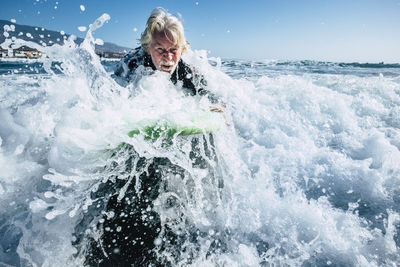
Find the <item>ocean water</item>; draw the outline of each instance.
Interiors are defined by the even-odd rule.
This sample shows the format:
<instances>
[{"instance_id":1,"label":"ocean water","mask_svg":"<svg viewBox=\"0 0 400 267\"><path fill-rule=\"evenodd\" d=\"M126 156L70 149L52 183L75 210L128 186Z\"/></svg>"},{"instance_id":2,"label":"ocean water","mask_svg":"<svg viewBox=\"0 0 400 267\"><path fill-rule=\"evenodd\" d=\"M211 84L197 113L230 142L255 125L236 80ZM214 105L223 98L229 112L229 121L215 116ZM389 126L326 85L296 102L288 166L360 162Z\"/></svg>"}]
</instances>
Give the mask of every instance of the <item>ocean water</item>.
<instances>
[{"instance_id":1,"label":"ocean water","mask_svg":"<svg viewBox=\"0 0 400 267\"><path fill-rule=\"evenodd\" d=\"M110 75L117 62L101 62L94 54L92 32L108 19L103 15L90 29L84 43L77 47L71 38L64 46L44 47L47 57L36 61L0 61L0 266L83 266L85 256L79 250L87 244L81 236L94 237L96 231L90 231L101 216L93 207L107 198L107 193L94 197L100 191L107 191L110 184L121 183L123 188L110 188L122 200L129 185L138 187L148 167L127 169L127 163L137 166L139 157L146 162L159 158L168 159L167 167L159 170L166 187L161 189L152 209L162 221L161 237L165 227L183 239L179 244L155 240L154 250L159 260L182 266L400 266L400 64L335 63L307 61L265 61L225 60L207 57L206 51L190 51L183 57L206 77L208 89L225 103L226 107L220 129L214 132L211 140L208 134L184 137L176 136L167 144L162 140L150 141L139 135L130 138L127 134L139 120L169 117L182 124L189 123L191 115L209 109L211 104L208 100L187 96L162 73L149 75L126 87L119 86ZM197 153L201 164L195 164L192 155ZM172 195L176 205L165 205ZM121 143L127 144L132 150L121 150ZM203 147L212 147L212 158ZM197 239L184 238L197 233ZM192 143L200 144L200 149L194 149Z\"/></svg>"}]
</instances>

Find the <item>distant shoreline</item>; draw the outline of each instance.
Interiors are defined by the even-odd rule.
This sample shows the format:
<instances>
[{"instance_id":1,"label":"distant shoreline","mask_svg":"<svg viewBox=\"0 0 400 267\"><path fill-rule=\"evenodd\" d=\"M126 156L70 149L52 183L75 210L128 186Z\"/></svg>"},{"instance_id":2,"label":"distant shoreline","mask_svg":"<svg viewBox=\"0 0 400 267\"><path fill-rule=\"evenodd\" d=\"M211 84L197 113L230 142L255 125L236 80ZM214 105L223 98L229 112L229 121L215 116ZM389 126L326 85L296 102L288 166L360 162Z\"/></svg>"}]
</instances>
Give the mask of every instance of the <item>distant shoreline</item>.
<instances>
[{"instance_id":1,"label":"distant shoreline","mask_svg":"<svg viewBox=\"0 0 400 267\"><path fill-rule=\"evenodd\" d=\"M25 60L40 59L44 57L45 57L45 53L29 47L24 46L22 47L11 51L12 55L10 57L8 50L0 49L0 60L5 60L3 59L9 60L11 59L12 61L17 60ZM95 52L103 61L103 59L118 60L122 58L125 54L126 53L116 52L111 52L97 51Z\"/></svg>"},{"instance_id":2,"label":"distant shoreline","mask_svg":"<svg viewBox=\"0 0 400 267\"><path fill-rule=\"evenodd\" d=\"M235 62L235 64L250 63L255 65L260 64L275 66L282 66L287 65L299 67L305 67L322 66L329 67L333 66L340 67L346 67L369 68L400 68L400 63L371 62L338 62L326 61L304 60L261 60L229 59L226 58L221 60L225 63L223 64L228 64L231 62ZM44 53L41 57L34 58L26 57L2 57L0 52L0 62L23 62L30 63L41 62L47 59ZM125 54L126 53L120 53L118 57L104 57L103 53L95 52L99 57L101 61L120 61Z\"/></svg>"},{"instance_id":3,"label":"distant shoreline","mask_svg":"<svg viewBox=\"0 0 400 267\"><path fill-rule=\"evenodd\" d=\"M41 58L29 58L13 57L9 57L3 58L5 57L0 57L0 62L23 62L30 63L41 62L46 59L45 57ZM119 61L122 59L120 58L106 58L100 57L100 60L103 61Z\"/></svg>"}]
</instances>

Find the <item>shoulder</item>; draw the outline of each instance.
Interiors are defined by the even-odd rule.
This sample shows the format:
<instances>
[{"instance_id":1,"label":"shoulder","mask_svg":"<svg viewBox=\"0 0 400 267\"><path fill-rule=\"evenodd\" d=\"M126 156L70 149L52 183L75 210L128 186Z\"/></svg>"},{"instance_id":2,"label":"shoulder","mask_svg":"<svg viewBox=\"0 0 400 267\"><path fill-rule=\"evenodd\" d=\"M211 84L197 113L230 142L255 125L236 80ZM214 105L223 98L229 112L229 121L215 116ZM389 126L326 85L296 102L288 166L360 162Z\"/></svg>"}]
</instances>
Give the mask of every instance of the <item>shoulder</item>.
<instances>
[{"instance_id":1,"label":"shoulder","mask_svg":"<svg viewBox=\"0 0 400 267\"><path fill-rule=\"evenodd\" d=\"M210 92L207 88L208 83L205 77L196 67L192 66L181 59L179 60L178 67L178 79L182 81L184 87L191 90L193 95L207 96L211 103L215 104L217 103L222 104L221 100L214 94Z\"/></svg>"},{"instance_id":2,"label":"shoulder","mask_svg":"<svg viewBox=\"0 0 400 267\"><path fill-rule=\"evenodd\" d=\"M118 64L114 73L115 75L120 76L127 77L128 73L135 69L140 65L144 63L143 62L145 58L146 53L144 51L141 47L138 47L132 50L123 57Z\"/></svg>"},{"instance_id":3,"label":"shoulder","mask_svg":"<svg viewBox=\"0 0 400 267\"><path fill-rule=\"evenodd\" d=\"M194 77L195 79L195 76L199 76L200 75L198 71L192 66L180 59L178 63L177 70L177 75L178 80L182 80L187 79L193 80Z\"/></svg>"},{"instance_id":4,"label":"shoulder","mask_svg":"<svg viewBox=\"0 0 400 267\"><path fill-rule=\"evenodd\" d=\"M184 87L189 90L192 95L197 95L195 94L203 95L207 93L208 92L204 89L207 85L206 79L204 77L199 71L199 70L187 63L181 59L178 63L177 70L175 76L176 77L171 77L172 80L178 80L182 82L183 87Z\"/></svg>"},{"instance_id":5,"label":"shoulder","mask_svg":"<svg viewBox=\"0 0 400 267\"><path fill-rule=\"evenodd\" d=\"M142 63L146 55L145 51L140 47L137 47L128 53L124 58L125 61L131 69L134 65L136 65L142 64Z\"/></svg>"}]
</instances>

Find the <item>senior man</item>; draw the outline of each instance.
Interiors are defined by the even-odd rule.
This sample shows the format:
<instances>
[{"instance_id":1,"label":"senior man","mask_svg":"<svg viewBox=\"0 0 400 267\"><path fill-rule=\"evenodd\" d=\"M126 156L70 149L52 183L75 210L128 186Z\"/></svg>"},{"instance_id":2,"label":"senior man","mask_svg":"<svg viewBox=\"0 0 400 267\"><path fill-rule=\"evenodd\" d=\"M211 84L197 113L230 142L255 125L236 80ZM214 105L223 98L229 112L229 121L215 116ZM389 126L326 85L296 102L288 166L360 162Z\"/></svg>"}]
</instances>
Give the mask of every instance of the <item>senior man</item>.
<instances>
[{"instance_id":1,"label":"senior man","mask_svg":"<svg viewBox=\"0 0 400 267\"><path fill-rule=\"evenodd\" d=\"M115 174L110 176L105 183L100 184L96 191L91 193L93 204L88 208L88 212L76 227L76 234L75 245L78 249L78 253L84 257L84 266L158 266L171 265L174 260L179 258L181 246L186 242L196 242L198 231L191 226L187 226L188 230L176 231L175 220L171 220L172 226L162 222L160 216L154 209L154 202L168 186L168 177L184 176L185 169L170 162L169 158L146 158L139 155L132 146L126 144L119 147L119 150L114 152L117 157L127 159L121 162L114 161L104 168ZM141 47L135 49L123 58L115 72L116 78L128 83L141 76L141 72L150 73L146 70L167 72L171 75L170 79L175 85L179 80L183 88L191 95L207 95L213 102L213 98L204 88L205 82L203 77L181 59L181 55L188 49L188 44L184 36L182 23L176 18L161 8L155 8L151 14L146 24L146 28L141 37ZM191 153L191 158L195 167L200 168L207 168L207 162L213 160L213 154L212 135L209 142L204 142L204 152L210 159L199 158L195 152ZM169 197L166 201L169 210L176 206L180 213L179 201ZM183 225L187 223L184 217L179 217ZM120 177L129 174L128 182ZM163 251L166 256L161 259L159 253ZM191 145L195 146L200 143L192 140ZM220 111L217 105L212 111Z\"/></svg>"},{"instance_id":2,"label":"senior man","mask_svg":"<svg viewBox=\"0 0 400 267\"><path fill-rule=\"evenodd\" d=\"M182 83L182 87L186 89L189 94L194 95L198 94L203 95L209 93L203 89L206 83L202 75L197 74L195 70L181 59L181 55L190 47L185 38L183 25L176 17L168 13L162 8L155 8L152 12L147 22L145 31L141 34L141 46L128 53L120 62L115 72L115 76L124 82L130 82L140 70L139 66L150 68L155 71L163 71L171 74L170 80L175 84L180 80ZM210 101L216 102L215 98L209 95Z\"/></svg>"}]
</instances>

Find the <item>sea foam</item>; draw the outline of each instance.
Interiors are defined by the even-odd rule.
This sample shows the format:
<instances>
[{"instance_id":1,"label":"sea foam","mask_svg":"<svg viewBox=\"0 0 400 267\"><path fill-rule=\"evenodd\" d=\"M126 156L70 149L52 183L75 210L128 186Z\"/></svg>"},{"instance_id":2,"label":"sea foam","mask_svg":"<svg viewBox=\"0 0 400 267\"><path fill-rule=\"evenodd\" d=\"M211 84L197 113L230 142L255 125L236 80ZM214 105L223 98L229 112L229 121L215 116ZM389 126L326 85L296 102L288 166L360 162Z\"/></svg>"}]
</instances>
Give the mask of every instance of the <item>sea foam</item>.
<instances>
[{"instance_id":1,"label":"sea foam","mask_svg":"<svg viewBox=\"0 0 400 267\"><path fill-rule=\"evenodd\" d=\"M138 175L107 167L112 165L123 166L129 156L123 153L112 156L111 152L122 143L131 145L140 156L147 159L166 158L184 171L178 174L168 174L169 188L156 200L155 209L163 221L182 221L173 229L189 233L194 227L200 233L198 241L182 243L180 258L173 260L176 265L226 265L233 266L300 265L393 266L399 264L400 158L400 73L396 66L343 65L313 62L245 61L208 58L205 51L188 51L182 58L203 74L208 83L206 89L216 95L225 105L229 123L213 134L213 140L216 160L209 160L206 168L194 167L191 157L193 137L175 137L168 147L162 141L150 142L139 136L130 139L131 122L169 116L184 123L188 118L180 115L210 108L210 101L186 96L181 88L172 84L164 73L155 73L125 87L118 85L111 76L113 67L106 68L95 54L93 32L110 18L104 15L89 27L85 41L79 47L71 37L62 45L40 47L48 57L39 60L39 66L21 62L19 73L3 74L0 78L0 167L1 240L0 262L14 266L82 266L84 259L75 246L77 226L84 218L95 217L91 209L99 202L92 197L111 176L127 183L135 183ZM6 40L3 46L16 48L29 43L21 40ZM165 202L172 197L177 200L179 208L166 208ZM205 151L199 151L201 157L208 159ZM202 144L206 146L212 141L205 139ZM127 192L121 189L120 198Z\"/></svg>"}]
</instances>

